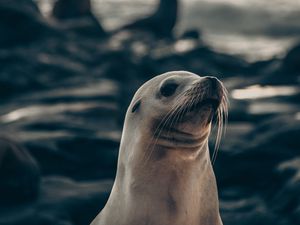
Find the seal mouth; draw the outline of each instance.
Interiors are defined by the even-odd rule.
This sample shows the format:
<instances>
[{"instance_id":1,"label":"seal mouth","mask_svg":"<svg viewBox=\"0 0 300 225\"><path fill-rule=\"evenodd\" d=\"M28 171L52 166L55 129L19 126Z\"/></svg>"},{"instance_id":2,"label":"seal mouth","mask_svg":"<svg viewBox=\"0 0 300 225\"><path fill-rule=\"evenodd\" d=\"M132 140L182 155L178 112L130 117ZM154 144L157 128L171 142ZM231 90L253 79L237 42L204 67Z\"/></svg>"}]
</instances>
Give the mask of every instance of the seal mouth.
<instances>
[{"instance_id":1,"label":"seal mouth","mask_svg":"<svg viewBox=\"0 0 300 225\"><path fill-rule=\"evenodd\" d=\"M212 108L214 110L212 111L217 111L217 110L220 105L221 101L219 99L215 98L208 98L195 102L190 108L189 106L188 112L192 112L201 110L202 108L207 106Z\"/></svg>"}]
</instances>

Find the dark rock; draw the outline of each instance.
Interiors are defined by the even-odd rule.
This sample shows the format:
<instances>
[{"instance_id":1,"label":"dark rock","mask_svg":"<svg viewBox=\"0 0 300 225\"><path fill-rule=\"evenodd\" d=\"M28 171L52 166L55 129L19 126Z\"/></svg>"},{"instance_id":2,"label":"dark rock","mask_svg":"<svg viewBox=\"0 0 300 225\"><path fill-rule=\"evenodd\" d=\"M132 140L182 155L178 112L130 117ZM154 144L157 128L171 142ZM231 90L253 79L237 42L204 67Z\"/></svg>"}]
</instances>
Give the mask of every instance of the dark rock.
<instances>
[{"instance_id":1,"label":"dark rock","mask_svg":"<svg viewBox=\"0 0 300 225\"><path fill-rule=\"evenodd\" d=\"M55 224L60 225L74 225L89 224L95 216L104 206L108 198L113 182L110 180L105 180L98 182L87 182L83 183L74 181L64 177L45 177L41 183L41 192L38 199L33 203L29 205L25 205L18 207L14 207L6 208L0 211L0 224L11 225L31 224L36 225L51 225Z\"/></svg>"},{"instance_id":2,"label":"dark rock","mask_svg":"<svg viewBox=\"0 0 300 225\"><path fill-rule=\"evenodd\" d=\"M90 0L57 0L53 8L52 14L55 18L63 20L66 19L73 19L84 16L89 16L91 12L91 7Z\"/></svg>"},{"instance_id":3,"label":"dark rock","mask_svg":"<svg viewBox=\"0 0 300 225\"><path fill-rule=\"evenodd\" d=\"M299 84L300 82L300 67L298 61L299 63L300 53L300 44L297 44L288 51L287 52L286 56L281 60L273 60L264 67L262 75L258 78L258 82L261 84L272 84L279 85L288 84L292 85Z\"/></svg>"},{"instance_id":4,"label":"dark rock","mask_svg":"<svg viewBox=\"0 0 300 225\"><path fill-rule=\"evenodd\" d=\"M113 184L112 180L105 180L98 182L75 182L70 179L62 177L51 177L43 179L41 192L40 203L40 209L47 211L47 214L52 216L55 218L60 218L60 220L68 218L71 223L75 225L85 224L89 224L95 216L104 206L108 198Z\"/></svg>"},{"instance_id":5,"label":"dark rock","mask_svg":"<svg viewBox=\"0 0 300 225\"><path fill-rule=\"evenodd\" d=\"M31 201L32 201L37 197L39 193L40 177L40 173L39 168L37 164L34 159L30 156L28 152L20 146L12 141L4 138L0 138L0 207Z\"/></svg>"},{"instance_id":6,"label":"dark rock","mask_svg":"<svg viewBox=\"0 0 300 225\"><path fill-rule=\"evenodd\" d=\"M143 30L151 33L155 35L156 37L161 38L169 38L173 37L173 30L176 24L178 11L178 1L176 0L160 0L158 6L156 10L153 14L148 17L138 20L121 28L120 30L126 29L135 30Z\"/></svg>"},{"instance_id":7,"label":"dark rock","mask_svg":"<svg viewBox=\"0 0 300 225\"><path fill-rule=\"evenodd\" d=\"M0 33L2 34L0 37L0 47L5 48L27 44L31 43L42 38L43 37L52 35L55 31L43 18L34 2L31 0L14 1L12 0L2 0L0 3L0 12L1 16L0 25Z\"/></svg>"},{"instance_id":8,"label":"dark rock","mask_svg":"<svg viewBox=\"0 0 300 225\"><path fill-rule=\"evenodd\" d=\"M189 31L177 40L173 39L173 32L177 17L177 0L161 0L158 9L151 16L128 25L106 39L100 39L105 33L102 27L90 11L89 1L58 0L54 10L55 23L45 20L32 0L2 0L0 4L1 19L0 24L0 66L0 121L1 131L15 136L25 149L21 148L10 141L0 141L0 224L11 225L31 224L36 225L79 225L88 224L103 207L110 192L112 181L95 181L96 179L113 178L115 174L119 144L124 115L134 92L145 81L157 74L172 70L188 70L203 75L216 75L224 81L229 90L239 89L256 84L292 84L296 86L299 81L299 45L292 48L283 59L274 59L253 63L249 63L239 57L217 52L199 40L199 34L196 30ZM267 224L278 225L290 225L299 224L300 219L299 178L299 112L299 93L288 96L280 96L256 99L230 99L229 112L229 125L218 156L215 166L219 190L221 211L224 224L239 225ZM37 167L28 152L38 161L43 181L38 183L39 176ZM61 175L68 177L47 177ZM213 148L214 137L210 140Z\"/></svg>"},{"instance_id":9,"label":"dark rock","mask_svg":"<svg viewBox=\"0 0 300 225\"><path fill-rule=\"evenodd\" d=\"M205 46L197 46L193 49L182 53L176 53L157 59L158 64L158 68L162 71L178 70L185 70L192 71L200 75L207 74L211 75L215 75L220 78L236 76L242 73L244 74L247 69L249 65L246 61L237 57L221 53L218 53L209 48Z\"/></svg>"},{"instance_id":10,"label":"dark rock","mask_svg":"<svg viewBox=\"0 0 300 225\"><path fill-rule=\"evenodd\" d=\"M300 57L300 44L298 44L289 50L287 54L283 60L283 65L287 71L288 72L297 72L299 77L300 69L299 61Z\"/></svg>"},{"instance_id":11,"label":"dark rock","mask_svg":"<svg viewBox=\"0 0 300 225\"><path fill-rule=\"evenodd\" d=\"M270 204L274 210L282 212L288 215L292 220L296 221L300 221L300 216L296 211L299 210L300 202L299 194L300 182L300 159L298 156L297 158L283 161L276 169L281 179L279 184L280 188L274 197L270 199ZM281 204L275 204L279 202Z\"/></svg>"},{"instance_id":12,"label":"dark rock","mask_svg":"<svg viewBox=\"0 0 300 225\"><path fill-rule=\"evenodd\" d=\"M250 225L254 224L261 225L269 224L280 225L286 225L286 219L281 217L275 213L269 210L267 205L263 202L259 196L252 195L248 196L245 192L242 198L239 197L242 190L233 188L228 191L232 193L228 197L227 195L223 196L225 200L220 202L220 208L221 214L224 224L245 225Z\"/></svg>"},{"instance_id":13,"label":"dark rock","mask_svg":"<svg viewBox=\"0 0 300 225\"><path fill-rule=\"evenodd\" d=\"M82 137L70 138L65 137L63 140L44 140L43 143L29 143L25 145L29 150L37 159L41 166L42 171L44 175L65 175L76 179L85 180L89 179L110 178L114 177L116 169L118 152L119 142L107 139Z\"/></svg>"},{"instance_id":14,"label":"dark rock","mask_svg":"<svg viewBox=\"0 0 300 225\"><path fill-rule=\"evenodd\" d=\"M300 204L300 199L298 198L299 180L299 167L298 165L299 159L294 157L298 155L300 146L297 140L300 135L300 121L296 115L287 115L283 116L279 116L261 123L254 128L246 132L244 136L238 136L243 140L235 140L235 144L231 143L231 150L221 151L217 160L215 169L219 182L221 196L226 193L225 190L234 187L242 189L236 192L238 196L248 196L259 195L262 200L256 207L262 207L266 210L262 215L267 215L270 219L269 224L293 224L293 221L299 221L299 217L295 216ZM258 211L253 213L247 220L254 222ZM229 164L234 161L234 167L227 167L224 171L224 166ZM224 221L231 221L230 217ZM277 216L281 220L274 220ZM238 214L235 209L233 214ZM250 223L240 223L243 224L252 224Z\"/></svg>"},{"instance_id":15,"label":"dark rock","mask_svg":"<svg viewBox=\"0 0 300 225\"><path fill-rule=\"evenodd\" d=\"M104 30L100 24L93 15L88 16L77 19L73 19L63 23L64 24L60 24L62 28L68 32L71 32L77 35L94 38L103 38L107 36L107 34Z\"/></svg>"},{"instance_id":16,"label":"dark rock","mask_svg":"<svg viewBox=\"0 0 300 225\"><path fill-rule=\"evenodd\" d=\"M100 38L106 36L106 33L100 23L91 12L91 7L90 0L60 0L55 3L52 13L53 17L60 21L59 23L63 28L76 33L78 35L83 35L87 36Z\"/></svg>"},{"instance_id":17,"label":"dark rock","mask_svg":"<svg viewBox=\"0 0 300 225\"><path fill-rule=\"evenodd\" d=\"M0 64L2 67L0 74L0 85L1 89L0 92L1 96L9 96L20 92L24 94L26 91L39 90L59 85L66 80L79 74L84 72L85 68L79 63L77 63L64 57L41 53L37 54L34 50L31 49L25 52L13 51L11 50L0 54ZM11 74L13 74L13 79L11 79Z\"/></svg>"},{"instance_id":18,"label":"dark rock","mask_svg":"<svg viewBox=\"0 0 300 225\"><path fill-rule=\"evenodd\" d=\"M188 30L186 31L182 34L180 39L190 39L201 40L201 32L198 30Z\"/></svg>"}]
</instances>

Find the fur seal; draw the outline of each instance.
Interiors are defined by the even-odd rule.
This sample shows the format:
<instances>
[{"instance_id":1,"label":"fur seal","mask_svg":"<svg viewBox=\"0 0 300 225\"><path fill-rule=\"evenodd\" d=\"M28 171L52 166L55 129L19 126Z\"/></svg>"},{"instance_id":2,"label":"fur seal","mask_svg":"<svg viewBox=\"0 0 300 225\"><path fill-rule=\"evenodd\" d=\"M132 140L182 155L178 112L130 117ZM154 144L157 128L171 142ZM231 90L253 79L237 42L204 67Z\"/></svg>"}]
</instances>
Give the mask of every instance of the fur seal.
<instances>
[{"instance_id":1,"label":"fur seal","mask_svg":"<svg viewBox=\"0 0 300 225\"><path fill-rule=\"evenodd\" d=\"M193 73L182 71L173 71L154 77L139 88L135 94L126 114L120 147L117 172L115 182L107 204L90 225L222 225L219 209L217 187L208 147L208 140L214 115L216 115L221 126L227 111L226 106L226 92L221 82L216 77L201 77ZM216 142L220 142L220 131Z\"/></svg>"}]
</instances>

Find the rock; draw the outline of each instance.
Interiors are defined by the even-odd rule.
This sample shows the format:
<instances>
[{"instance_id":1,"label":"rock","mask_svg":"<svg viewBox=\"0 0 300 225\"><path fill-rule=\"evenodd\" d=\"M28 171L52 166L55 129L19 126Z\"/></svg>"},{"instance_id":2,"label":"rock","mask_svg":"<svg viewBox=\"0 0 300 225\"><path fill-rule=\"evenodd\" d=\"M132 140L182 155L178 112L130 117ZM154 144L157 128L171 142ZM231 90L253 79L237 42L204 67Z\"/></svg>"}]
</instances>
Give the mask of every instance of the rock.
<instances>
[{"instance_id":1,"label":"rock","mask_svg":"<svg viewBox=\"0 0 300 225\"><path fill-rule=\"evenodd\" d=\"M299 44L289 50L283 59L278 58L254 63L249 63L239 57L217 52L199 40L199 33L194 30L189 31L179 38L173 38L173 32L177 17L177 0L161 0L158 9L150 16L123 27L114 34L102 39L105 34L101 25L90 12L90 1L78 0L58 0L53 13L54 21L43 18L32 0L1 0L0 5L1 18L0 25L0 103L0 124L2 132L14 135L25 149L10 141L0 139L0 224L11 225L77 225L88 224L104 205L111 189L112 181L98 179L113 179L116 170L118 150L124 116L133 94L142 83L157 74L172 70L188 70L203 75L216 75L223 81L229 90L240 89L256 84L292 84L296 86L299 81ZM299 104L300 94L253 99L234 98L229 101L229 124L215 166L220 196L221 211L224 224L239 225L265 224L280 225L291 225L298 224L300 220L299 175L299 131L300 123ZM42 177L36 164L28 152L38 161ZM210 140L213 145L214 140L212 135Z\"/></svg>"},{"instance_id":2,"label":"rock","mask_svg":"<svg viewBox=\"0 0 300 225\"><path fill-rule=\"evenodd\" d=\"M77 182L65 177L49 177L43 178L41 184L41 189L39 197L35 202L29 205L24 205L17 207L13 207L1 209L0 214L0 224L11 225L31 224L36 225L51 225L55 224L60 225L70 225L89 224L95 216L104 206L108 198L113 182L112 180L105 180L98 182Z\"/></svg>"},{"instance_id":3,"label":"rock","mask_svg":"<svg viewBox=\"0 0 300 225\"><path fill-rule=\"evenodd\" d=\"M300 68L299 64L300 52L300 44L298 44L293 47L287 51L287 53L283 59L281 60L273 60L268 63L263 69L263 73L258 78L258 82L261 84L269 84L282 85L287 84L292 85L299 84L300 82Z\"/></svg>"},{"instance_id":4,"label":"rock","mask_svg":"<svg viewBox=\"0 0 300 225\"><path fill-rule=\"evenodd\" d=\"M37 198L39 193L40 177L40 173L39 168L37 164L27 151L17 144L10 140L4 138L0 138L0 207L6 206L13 205L17 203L22 203L32 201Z\"/></svg>"},{"instance_id":5,"label":"rock","mask_svg":"<svg viewBox=\"0 0 300 225\"><path fill-rule=\"evenodd\" d=\"M56 218L64 219L68 218L71 224L89 224L95 216L104 206L108 198L113 184L112 180L103 180L99 182L76 182L70 179L63 177L48 177L42 180L42 184L40 202L40 210L46 210L45 215L50 215Z\"/></svg>"},{"instance_id":6,"label":"rock","mask_svg":"<svg viewBox=\"0 0 300 225\"><path fill-rule=\"evenodd\" d=\"M153 14L148 17L138 20L130 24L123 26L120 30L128 29L133 30L141 30L152 33L153 34L157 37L160 38L169 38L173 37L173 30L176 24L178 11L178 0L160 0L158 6L156 10Z\"/></svg>"},{"instance_id":7,"label":"rock","mask_svg":"<svg viewBox=\"0 0 300 225\"><path fill-rule=\"evenodd\" d=\"M285 69L289 72L299 73L298 74L299 77L300 69L299 61L300 57L300 43L299 43L289 50L287 54L283 60L283 65Z\"/></svg>"},{"instance_id":8,"label":"rock","mask_svg":"<svg viewBox=\"0 0 300 225\"><path fill-rule=\"evenodd\" d=\"M255 209L250 217L242 216L248 223L239 223L242 224L259 224L260 220L256 222L255 218L260 215L264 217L263 215L268 216L269 219L267 224L293 224L293 221L300 221L296 213L300 204L300 199L298 198L299 182L299 157L295 158L299 153L300 146L298 139L300 135L300 121L297 115L282 115L267 120L256 125L255 128L248 131L243 136L239 136L242 140L235 140L235 144L231 144L231 148L225 151L221 151L215 166L215 170L222 196L222 191L235 188L236 199L239 196L263 196L256 207L263 207L264 210ZM228 216L224 221L228 220L228 222L232 221L232 217ZM232 210L234 215L239 216L238 211ZM234 167L227 166L231 163L234 162ZM223 197L228 200L228 195ZM234 222L230 224L237 224L237 221Z\"/></svg>"},{"instance_id":9,"label":"rock","mask_svg":"<svg viewBox=\"0 0 300 225\"><path fill-rule=\"evenodd\" d=\"M54 5L52 12L53 17L54 17L60 20L69 19L75 19L79 17L85 16L89 16L91 12L91 7L90 0L58 0Z\"/></svg>"},{"instance_id":10,"label":"rock","mask_svg":"<svg viewBox=\"0 0 300 225\"><path fill-rule=\"evenodd\" d=\"M224 223L227 223L233 225L250 225L254 224L261 225L269 224L276 225L286 225L286 219L281 217L275 213L269 210L268 207L258 196L252 195L247 196L244 192L242 198L240 194L242 190L233 188L229 188L229 192L231 192L228 197L226 193L224 197L225 200L220 200L220 209L222 218Z\"/></svg>"},{"instance_id":11,"label":"rock","mask_svg":"<svg viewBox=\"0 0 300 225\"><path fill-rule=\"evenodd\" d=\"M180 39L192 39L199 40L200 42L201 38L201 32L198 30L188 30L186 31L182 34Z\"/></svg>"},{"instance_id":12,"label":"rock","mask_svg":"<svg viewBox=\"0 0 300 225\"><path fill-rule=\"evenodd\" d=\"M164 56L157 59L158 67L161 71L180 70L185 70L192 71L200 75L206 74L210 75L214 75L221 79L224 78L235 76L239 74L244 74L247 69L249 65L246 61L237 57L226 54L216 52L208 47L202 45L198 46L198 45L190 50L182 52L176 52L170 55Z\"/></svg>"},{"instance_id":13,"label":"rock","mask_svg":"<svg viewBox=\"0 0 300 225\"><path fill-rule=\"evenodd\" d=\"M44 175L64 175L75 179L84 180L107 178L113 178L115 174L117 163L118 150L119 142L116 141L98 137L94 138L90 137L65 137L60 140L56 138L45 140L41 143L36 141L25 144L30 151L38 160L43 170Z\"/></svg>"},{"instance_id":14,"label":"rock","mask_svg":"<svg viewBox=\"0 0 300 225\"><path fill-rule=\"evenodd\" d=\"M93 38L98 38L98 39L107 37L107 33L104 30L100 24L93 15L89 15L91 16L87 16L77 19L73 19L63 23L61 26L66 32L71 32L75 34L76 35Z\"/></svg>"},{"instance_id":15,"label":"rock","mask_svg":"<svg viewBox=\"0 0 300 225\"><path fill-rule=\"evenodd\" d=\"M19 1L13 0L2 0L0 3L0 12L1 16L0 25L0 33L2 34L0 37L0 47L5 48L27 44L29 44L46 36L52 35L55 31L45 20L40 13L35 3L31 0L23 0ZM18 29L15 29L17 25Z\"/></svg>"},{"instance_id":16,"label":"rock","mask_svg":"<svg viewBox=\"0 0 300 225\"><path fill-rule=\"evenodd\" d=\"M100 23L91 12L91 7L90 0L60 0L55 3L53 8L52 15L55 18L60 21L60 26L63 21L63 28L76 33L78 35L83 35L93 37L101 38L106 36L106 33Z\"/></svg>"},{"instance_id":17,"label":"rock","mask_svg":"<svg viewBox=\"0 0 300 225\"><path fill-rule=\"evenodd\" d=\"M85 68L79 63L64 57L41 53L37 54L35 49L28 49L23 52L10 50L0 53L0 64L2 68L0 72L0 96L10 96L14 94L20 93L24 94L29 91L35 90L35 91L55 86L57 86L69 78L85 72ZM13 80L11 75L11 74L13 74Z\"/></svg>"},{"instance_id":18,"label":"rock","mask_svg":"<svg viewBox=\"0 0 300 225\"><path fill-rule=\"evenodd\" d=\"M300 221L300 215L296 212L299 210L300 204L299 192L300 184L300 157L284 161L278 165L276 169L280 178L280 182L279 184L280 188L274 197L270 199L270 204L274 210L286 213L292 218L296 221Z\"/></svg>"}]
</instances>

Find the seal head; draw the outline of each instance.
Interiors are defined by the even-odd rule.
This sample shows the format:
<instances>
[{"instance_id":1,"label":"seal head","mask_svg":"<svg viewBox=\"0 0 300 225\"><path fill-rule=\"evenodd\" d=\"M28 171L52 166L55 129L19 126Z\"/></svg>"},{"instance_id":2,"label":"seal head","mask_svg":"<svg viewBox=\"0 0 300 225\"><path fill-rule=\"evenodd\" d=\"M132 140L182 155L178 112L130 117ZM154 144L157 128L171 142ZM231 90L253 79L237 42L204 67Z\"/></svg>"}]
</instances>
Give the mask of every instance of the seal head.
<instances>
[{"instance_id":1,"label":"seal head","mask_svg":"<svg viewBox=\"0 0 300 225\"><path fill-rule=\"evenodd\" d=\"M136 93L127 111L121 141L116 179L109 199L105 207L92 224L97 225L156 225L160 224L169 225L218 225L222 224L220 217L216 182L212 167L208 146L208 138L210 134L212 122L215 117L219 123L219 127L216 147L219 144L222 124L226 115L226 92L221 82L216 77L201 77L195 74L183 71L175 71L166 73L155 77L142 85Z\"/></svg>"},{"instance_id":2,"label":"seal head","mask_svg":"<svg viewBox=\"0 0 300 225\"><path fill-rule=\"evenodd\" d=\"M183 151L190 150L198 151L208 138L210 132L212 119L215 115L219 124L218 128L222 128L222 124L226 116L227 109L226 106L226 91L223 85L217 78L208 76L202 77L192 73L181 71L177 72L171 72L158 76L147 82L138 90L133 99L126 116L125 129L129 126L130 131L139 129L135 135L142 135L143 144L149 144L142 151L146 154L161 154L150 150L156 147L161 147L164 149L170 149ZM220 141L221 130L216 140ZM215 143L217 148L219 143ZM126 123L130 120L130 124Z\"/></svg>"}]
</instances>

